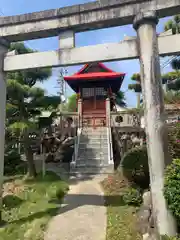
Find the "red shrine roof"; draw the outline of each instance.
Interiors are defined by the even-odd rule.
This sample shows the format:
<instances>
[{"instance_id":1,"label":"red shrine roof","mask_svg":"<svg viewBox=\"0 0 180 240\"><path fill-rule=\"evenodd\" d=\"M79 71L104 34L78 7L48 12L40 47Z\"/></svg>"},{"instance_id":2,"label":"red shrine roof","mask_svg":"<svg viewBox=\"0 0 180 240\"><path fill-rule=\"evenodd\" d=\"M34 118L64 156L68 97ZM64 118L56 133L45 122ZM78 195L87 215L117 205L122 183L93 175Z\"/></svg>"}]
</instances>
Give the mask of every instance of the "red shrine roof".
<instances>
[{"instance_id":1,"label":"red shrine roof","mask_svg":"<svg viewBox=\"0 0 180 240\"><path fill-rule=\"evenodd\" d=\"M115 92L119 90L123 81L124 77L125 77L125 73L118 73L113 71L101 63L93 63L91 64L87 64L76 73L71 76L68 76L64 77L64 78L70 86L71 88L77 92L79 87L83 85L81 84L90 84L90 82L98 83L98 84L106 86L107 85L111 87Z\"/></svg>"}]
</instances>

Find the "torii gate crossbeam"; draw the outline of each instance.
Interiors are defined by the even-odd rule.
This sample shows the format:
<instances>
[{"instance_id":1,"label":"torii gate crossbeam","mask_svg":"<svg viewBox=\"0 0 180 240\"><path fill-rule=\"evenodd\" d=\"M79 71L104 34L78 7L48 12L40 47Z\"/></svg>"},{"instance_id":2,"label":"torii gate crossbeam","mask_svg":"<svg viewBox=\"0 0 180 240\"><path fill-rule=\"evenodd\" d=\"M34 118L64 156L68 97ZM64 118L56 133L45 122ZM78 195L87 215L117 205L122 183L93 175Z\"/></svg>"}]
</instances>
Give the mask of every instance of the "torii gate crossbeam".
<instances>
[{"instance_id":1,"label":"torii gate crossbeam","mask_svg":"<svg viewBox=\"0 0 180 240\"><path fill-rule=\"evenodd\" d=\"M9 71L21 70L37 68L52 67L63 67L67 66L78 65L95 62L104 62L122 60L127 60L132 59L139 58L137 39L130 39L132 40L127 40L117 43L113 43L101 44L92 46L88 46L76 48L76 47L61 50L53 51L41 52L25 54L17 55L9 55L5 57L4 62L4 71L8 72ZM180 35L172 35L168 36L158 37L159 55L163 57L164 56L175 55L180 54Z\"/></svg>"}]
</instances>

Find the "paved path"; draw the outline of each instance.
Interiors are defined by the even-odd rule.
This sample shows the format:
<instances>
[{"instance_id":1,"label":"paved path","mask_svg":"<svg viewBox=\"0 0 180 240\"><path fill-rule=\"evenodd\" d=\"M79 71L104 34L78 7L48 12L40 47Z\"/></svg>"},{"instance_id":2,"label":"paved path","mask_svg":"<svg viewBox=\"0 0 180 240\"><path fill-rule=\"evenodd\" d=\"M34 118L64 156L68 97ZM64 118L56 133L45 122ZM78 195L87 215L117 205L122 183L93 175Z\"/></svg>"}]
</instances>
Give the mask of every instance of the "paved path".
<instances>
[{"instance_id":1,"label":"paved path","mask_svg":"<svg viewBox=\"0 0 180 240\"><path fill-rule=\"evenodd\" d=\"M73 184L73 180L72 182L69 193L66 197L63 205L60 209L58 215L53 218L50 222L47 229L44 240L106 240L106 208L104 205L104 200L102 191L100 187L99 182L103 180L105 176L99 175L91 179L81 180Z\"/></svg>"}]
</instances>

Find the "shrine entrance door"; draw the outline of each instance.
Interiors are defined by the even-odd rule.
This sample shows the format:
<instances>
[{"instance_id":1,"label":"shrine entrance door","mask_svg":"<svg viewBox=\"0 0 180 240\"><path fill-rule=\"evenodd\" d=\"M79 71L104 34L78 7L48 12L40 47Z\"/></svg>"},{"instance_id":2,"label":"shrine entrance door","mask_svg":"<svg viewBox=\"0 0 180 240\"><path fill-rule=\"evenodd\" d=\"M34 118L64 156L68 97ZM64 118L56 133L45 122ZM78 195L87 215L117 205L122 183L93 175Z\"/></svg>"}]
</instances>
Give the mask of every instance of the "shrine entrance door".
<instances>
[{"instance_id":1,"label":"shrine entrance door","mask_svg":"<svg viewBox=\"0 0 180 240\"><path fill-rule=\"evenodd\" d=\"M106 93L103 88L97 87L99 88L93 87L95 88L83 88L82 91L82 117L83 127L92 127L96 128L97 127L106 126Z\"/></svg>"}]
</instances>

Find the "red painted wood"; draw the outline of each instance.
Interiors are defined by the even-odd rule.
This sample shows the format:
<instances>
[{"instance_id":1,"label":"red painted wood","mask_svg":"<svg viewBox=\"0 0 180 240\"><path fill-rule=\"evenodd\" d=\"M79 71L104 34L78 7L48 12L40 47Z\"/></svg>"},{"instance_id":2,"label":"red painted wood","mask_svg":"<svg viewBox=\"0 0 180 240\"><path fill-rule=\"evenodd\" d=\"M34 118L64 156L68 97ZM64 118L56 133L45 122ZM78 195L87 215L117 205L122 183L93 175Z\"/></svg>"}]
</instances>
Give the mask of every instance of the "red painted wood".
<instances>
[{"instance_id":1,"label":"red painted wood","mask_svg":"<svg viewBox=\"0 0 180 240\"><path fill-rule=\"evenodd\" d=\"M108 72L94 72L90 73L86 73L78 75L67 76L63 78L67 81L72 80L94 80L92 79L97 80L100 78L106 78L111 79L124 77L125 75L125 73Z\"/></svg>"}]
</instances>

